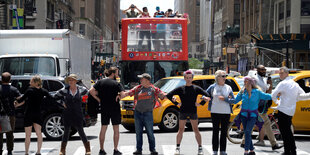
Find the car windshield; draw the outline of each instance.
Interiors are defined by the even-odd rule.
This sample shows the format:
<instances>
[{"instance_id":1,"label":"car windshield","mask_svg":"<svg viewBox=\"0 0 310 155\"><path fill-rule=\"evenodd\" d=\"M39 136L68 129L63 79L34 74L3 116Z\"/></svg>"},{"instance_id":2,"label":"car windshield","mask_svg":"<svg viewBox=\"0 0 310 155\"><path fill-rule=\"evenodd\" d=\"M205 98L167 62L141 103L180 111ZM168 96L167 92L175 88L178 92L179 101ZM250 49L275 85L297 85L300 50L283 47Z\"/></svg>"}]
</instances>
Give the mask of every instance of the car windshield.
<instances>
[{"instance_id":1,"label":"car windshield","mask_svg":"<svg viewBox=\"0 0 310 155\"><path fill-rule=\"evenodd\" d=\"M275 76L271 76L272 80L272 85L274 90L279 83L280 81L281 83L281 80L279 76L280 75L273 75ZM288 76L289 79L293 79L296 77L294 76Z\"/></svg>"},{"instance_id":2,"label":"car windshield","mask_svg":"<svg viewBox=\"0 0 310 155\"><path fill-rule=\"evenodd\" d=\"M244 78L235 78L235 80L236 80L240 87L241 89L244 85Z\"/></svg>"},{"instance_id":3,"label":"car windshield","mask_svg":"<svg viewBox=\"0 0 310 155\"><path fill-rule=\"evenodd\" d=\"M184 79L162 79L158 81L153 85L159 88L163 91L167 93L168 93L174 89L180 86L185 85L185 83L186 83Z\"/></svg>"}]
</instances>

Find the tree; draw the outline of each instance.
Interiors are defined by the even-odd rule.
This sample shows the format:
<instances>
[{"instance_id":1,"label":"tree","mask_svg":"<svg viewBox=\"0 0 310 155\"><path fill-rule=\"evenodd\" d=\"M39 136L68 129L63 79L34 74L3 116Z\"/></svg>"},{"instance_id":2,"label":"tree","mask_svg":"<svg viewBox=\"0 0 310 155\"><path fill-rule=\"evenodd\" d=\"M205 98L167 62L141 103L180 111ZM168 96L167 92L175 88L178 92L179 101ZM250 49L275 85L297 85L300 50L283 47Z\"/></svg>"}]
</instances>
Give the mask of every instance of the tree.
<instances>
[{"instance_id":1,"label":"tree","mask_svg":"<svg viewBox=\"0 0 310 155\"><path fill-rule=\"evenodd\" d=\"M193 58L189 58L188 60L189 68L192 69L202 69L203 67L203 62L198 60L199 59Z\"/></svg>"}]
</instances>

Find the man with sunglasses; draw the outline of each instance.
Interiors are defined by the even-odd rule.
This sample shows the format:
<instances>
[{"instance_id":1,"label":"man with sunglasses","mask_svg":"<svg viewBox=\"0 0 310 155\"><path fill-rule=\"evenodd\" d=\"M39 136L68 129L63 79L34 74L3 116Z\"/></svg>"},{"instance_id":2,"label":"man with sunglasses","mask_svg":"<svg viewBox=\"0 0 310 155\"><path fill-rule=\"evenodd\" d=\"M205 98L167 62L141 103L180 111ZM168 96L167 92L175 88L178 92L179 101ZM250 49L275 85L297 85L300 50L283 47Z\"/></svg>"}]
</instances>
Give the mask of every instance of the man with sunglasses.
<instances>
[{"instance_id":1,"label":"man with sunglasses","mask_svg":"<svg viewBox=\"0 0 310 155\"><path fill-rule=\"evenodd\" d=\"M264 120L264 124L259 134L259 140L253 145L260 146L265 146L264 140L265 132L270 142L273 151L274 150L284 147L277 144L274 134L271 127L271 123L268 117L267 112L269 107L271 106L272 102L271 100L267 101L265 100L261 100L259 104L258 110L260 117ZM271 93L272 89L272 83L271 78L267 78L266 75L266 70L265 66L261 65L258 65L257 68L257 74L254 78L256 79L257 83L257 84L261 89L263 92L267 93Z\"/></svg>"}]
</instances>

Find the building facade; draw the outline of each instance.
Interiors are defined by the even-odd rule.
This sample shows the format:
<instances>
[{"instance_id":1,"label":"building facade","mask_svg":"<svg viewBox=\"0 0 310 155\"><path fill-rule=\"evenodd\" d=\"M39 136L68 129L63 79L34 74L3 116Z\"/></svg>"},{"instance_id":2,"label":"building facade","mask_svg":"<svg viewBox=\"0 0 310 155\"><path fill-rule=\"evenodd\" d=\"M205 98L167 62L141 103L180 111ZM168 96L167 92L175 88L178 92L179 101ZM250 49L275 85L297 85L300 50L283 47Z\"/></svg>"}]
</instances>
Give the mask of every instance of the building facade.
<instances>
[{"instance_id":1,"label":"building facade","mask_svg":"<svg viewBox=\"0 0 310 155\"><path fill-rule=\"evenodd\" d=\"M189 13L190 23L188 26L188 31L187 29L188 35L188 48L189 58L196 58L200 60L206 59L206 55L200 49L200 0L175 0L174 3L174 10L177 11L182 14L185 13Z\"/></svg>"}]
</instances>

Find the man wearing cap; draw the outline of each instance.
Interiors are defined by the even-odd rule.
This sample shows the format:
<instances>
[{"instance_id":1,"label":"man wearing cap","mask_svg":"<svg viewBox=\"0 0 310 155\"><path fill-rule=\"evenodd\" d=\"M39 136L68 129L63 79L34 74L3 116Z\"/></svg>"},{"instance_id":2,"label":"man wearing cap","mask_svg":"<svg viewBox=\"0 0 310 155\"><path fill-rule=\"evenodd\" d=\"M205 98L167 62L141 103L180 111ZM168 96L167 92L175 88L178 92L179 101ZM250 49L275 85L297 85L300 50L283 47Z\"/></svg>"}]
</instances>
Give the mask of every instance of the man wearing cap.
<instances>
[{"instance_id":1,"label":"man wearing cap","mask_svg":"<svg viewBox=\"0 0 310 155\"><path fill-rule=\"evenodd\" d=\"M126 14L127 16L127 18L137 18L140 14L144 13L142 11L137 8L134 4L130 4L132 5L128 8L129 9L123 10L123 14ZM137 13L135 10L136 8L138 11ZM129 10L131 11L128 11Z\"/></svg>"},{"instance_id":2,"label":"man wearing cap","mask_svg":"<svg viewBox=\"0 0 310 155\"><path fill-rule=\"evenodd\" d=\"M100 103L101 111L101 125L102 123L101 130L99 136L100 146L100 150L99 155L103 155L107 154L104 150L104 146L105 136L107 129L108 125L110 124L110 120L111 120L113 128L114 133L113 137L114 145L114 155L121 155L122 153L118 151L119 133L119 124L121 124L121 120L120 105L118 100L116 100L118 94L124 95L124 89L122 85L116 81L116 78L118 78L118 71L119 71L117 67L110 67L109 69L105 71L106 78L99 81L90 89L90 94Z\"/></svg>"},{"instance_id":3,"label":"man wearing cap","mask_svg":"<svg viewBox=\"0 0 310 155\"><path fill-rule=\"evenodd\" d=\"M137 76L140 78L140 82L141 84L135 87L129 91L125 93L125 95L121 97L130 96L134 96L134 110L135 108L134 115L135 124L136 138L136 149L137 149L133 154L137 155L141 155L142 153L143 135L143 127L145 127L147 133L149 144L149 149L151 153L151 155L157 155L158 153L155 148L155 139L153 131L153 109L159 106L160 106L160 101L159 103L158 98L159 96L162 100L165 96L164 93L158 88L152 85L150 81L151 81L151 77L149 74L145 73Z\"/></svg>"},{"instance_id":4,"label":"man wearing cap","mask_svg":"<svg viewBox=\"0 0 310 155\"><path fill-rule=\"evenodd\" d=\"M194 75L192 71L188 70L183 73L184 75L184 80L186 81L186 85L176 88L167 94L167 98L171 101L176 105L180 106L179 128L176 140L177 144L176 148L175 155L179 155L180 153L180 144L182 140L183 134L185 127L186 121L189 117L192 127L192 128L195 133L195 137L198 144L198 154L201 155L203 154L202 148L201 135L198 128L198 124L197 107L195 107L200 105L196 103L197 96L200 94L205 96L202 98L206 101L210 100L210 96L209 93L208 93L198 86L192 84L193 79ZM178 95L180 97L181 103L176 102L174 95Z\"/></svg>"}]
</instances>

